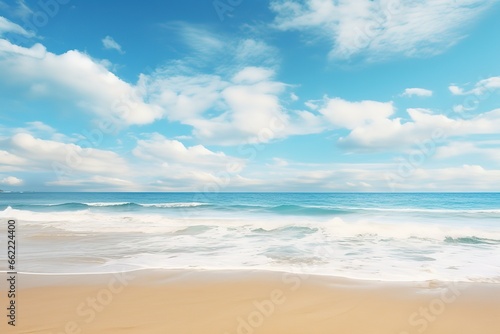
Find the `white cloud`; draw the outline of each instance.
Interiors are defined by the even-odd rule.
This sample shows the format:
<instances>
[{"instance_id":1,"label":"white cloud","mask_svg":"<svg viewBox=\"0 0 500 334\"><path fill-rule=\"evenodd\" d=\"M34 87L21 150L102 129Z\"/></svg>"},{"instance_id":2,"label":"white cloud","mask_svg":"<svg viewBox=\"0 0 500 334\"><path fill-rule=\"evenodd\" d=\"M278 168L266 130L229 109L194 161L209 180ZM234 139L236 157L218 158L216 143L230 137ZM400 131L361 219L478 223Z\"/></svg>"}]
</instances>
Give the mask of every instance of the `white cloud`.
<instances>
[{"instance_id":1,"label":"white cloud","mask_svg":"<svg viewBox=\"0 0 500 334\"><path fill-rule=\"evenodd\" d=\"M437 142L457 136L462 136L484 134L497 134L500 130L500 109L493 110L489 112L477 115L474 117L466 120L450 118L444 115L430 113L427 109L407 109L410 120L404 122L399 118L389 118L381 119L375 122L359 126L353 129L347 136L340 138L339 143L343 146L353 149L367 149L396 150L415 145L421 142L434 140L438 138Z\"/></svg>"},{"instance_id":2,"label":"white cloud","mask_svg":"<svg viewBox=\"0 0 500 334\"><path fill-rule=\"evenodd\" d=\"M31 122L26 122L24 126L20 127L5 127L0 124L0 140L4 140L10 138L15 135L19 133L26 133L38 138L43 139L49 139L57 141L75 142L79 138L72 138L65 135L57 131L57 130L41 121L33 121Z\"/></svg>"},{"instance_id":3,"label":"white cloud","mask_svg":"<svg viewBox=\"0 0 500 334\"><path fill-rule=\"evenodd\" d=\"M160 25L167 30L173 42L178 41L189 48L189 52L187 52L183 58L172 61L177 70L177 74L184 72L192 73L193 69L201 68L205 70L209 69L214 73L233 71L246 66L265 67L276 67L280 59L279 50L275 47L269 45L263 41L255 38L234 38L232 35L216 33L207 25L201 25L191 24L184 22L174 22Z\"/></svg>"},{"instance_id":4,"label":"white cloud","mask_svg":"<svg viewBox=\"0 0 500 334\"><path fill-rule=\"evenodd\" d=\"M330 99L325 97L324 105L325 106L318 111L322 114L335 126L350 129L354 129L361 126L377 123L386 119L393 114L395 110L392 102L365 101L357 102L352 102L337 98Z\"/></svg>"},{"instance_id":5,"label":"white cloud","mask_svg":"<svg viewBox=\"0 0 500 334\"><path fill-rule=\"evenodd\" d=\"M455 85L450 85L449 88L450 92L454 95L463 95L464 92L463 89Z\"/></svg>"},{"instance_id":6,"label":"white cloud","mask_svg":"<svg viewBox=\"0 0 500 334\"><path fill-rule=\"evenodd\" d=\"M470 165L466 164L461 166L440 168L416 168L410 177L401 178L394 174L385 174L389 177L392 190L399 191L436 191L440 192L447 191L462 191L469 192L472 188L476 191L500 191L498 185L500 181L500 170L491 169L487 169L479 165Z\"/></svg>"},{"instance_id":7,"label":"white cloud","mask_svg":"<svg viewBox=\"0 0 500 334\"><path fill-rule=\"evenodd\" d=\"M276 13L275 26L282 30L290 30L309 31L332 43L330 57L337 59L347 59L360 54L369 60L383 59L396 55L403 55L411 57L436 55L444 51L464 37L464 29L489 7L493 5L494 1L480 0L457 1L453 0L424 0L420 1L392 0L354 1L342 0L338 1L328 0L272 0L271 9Z\"/></svg>"},{"instance_id":8,"label":"white cloud","mask_svg":"<svg viewBox=\"0 0 500 334\"><path fill-rule=\"evenodd\" d=\"M89 148L83 148L76 144L68 144L50 140L45 140L34 137L30 134L26 133L19 133L11 137L0 141L0 149L5 150L0 152L0 158L3 162L15 167L48 172L62 173L66 176L81 173L94 173L106 175L125 174L128 172L127 164L119 155L114 152Z\"/></svg>"},{"instance_id":9,"label":"white cloud","mask_svg":"<svg viewBox=\"0 0 500 334\"><path fill-rule=\"evenodd\" d=\"M492 160L496 162L500 162L500 156L498 153L497 143L493 146L486 143L478 142L456 141L437 148L436 150L435 157L437 159L448 159L456 157L465 156L473 157L478 158L482 161ZM476 160L470 160L473 161L478 161Z\"/></svg>"},{"instance_id":10,"label":"white cloud","mask_svg":"<svg viewBox=\"0 0 500 334\"><path fill-rule=\"evenodd\" d=\"M287 85L274 79L275 73L273 69L249 66L227 76L217 75L194 74L187 76L170 76L159 70L151 76L141 76L141 85L146 90L149 101L163 108L168 119L192 126L195 137L208 143L215 143L225 145L236 145L244 143L264 143L279 138L284 138L293 134L305 133L310 130L300 122L306 121L313 122L312 114L305 112L286 112L281 103L280 97L285 93ZM172 73L168 68L165 73Z\"/></svg>"},{"instance_id":11,"label":"white cloud","mask_svg":"<svg viewBox=\"0 0 500 334\"><path fill-rule=\"evenodd\" d=\"M290 99L294 102L298 101L299 100L299 96L298 96L294 93L292 92L290 95Z\"/></svg>"},{"instance_id":12,"label":"white cloud","mask_svg":"<svg viewBox=\"0 0 500 334\"><path fill-rule=\"evenodd\" d=\"M135 184L132 181L114 177L91 176L81 179L65 179L53 181L49 181L44 184L53 187L53 186L62 187L76 187L82 189L101 191L104 189L118 189L131 191L135 190L138 191L143 190Z\"/></svg>"},{"instance_id":13,"label":"white cloud","mask_svg":"<svg viewBox=\"0 0 500 334\"><path fill-rule=\"evenodd\" d=\"M26 165L28 161L26 159L13 154L7 151L3 150L0 149L0 171L16 171L20 170L20 167Z\"/></svg>"},{"instance_id":14,"label":"white cloud","mask_svg":"<svg viewBox=\"0 0 500 334\"><path fill-rule=\"evenodd\" d=\"M111 120L117 124L147 124L161 118L163 113L160 107L145 103L141 94L140 88L125 82L87 55L78 51L69 51L60 55L49 52L39 43L30 48L26 48L14 45L5 40L0 40L0 70L3 74L0 80L9 80L9 85L30 91L34 85L43 85L47 88L43 91L50 97L73 104L82 109Z\"/></svg>"},{"instance_id":15,"label":"white cloud","mask_svg":"<svg viewBox=\"0 0 500 334\"><path fill-rule=\"evenodd\" d=\"M0 179L0 184L12 186L18 186L23 184L23 180L16 177L10 176L5 178L4 177L1 181Z\"/></svg>"},{"instance_id":16,"label":"white cloud","mask_svg":"<svg viewBox=\"0 0 500 334\"><path fill-rule=\"evenodd\" d=\"M6 33L13 33L17 34L22 35L29 38L35 36L35 34L26 30L22 27L17 24L10 21L4 17L0 15L0 37L4 35Z\"/></svg>"},{"instance_id":17,"label":"white cloud","mask_svg":"<svg viewBox=\"0 0 500 334\"><path fill-rule=\"evenodd\" d=\"M215 152L211 151L202 145L198 145L187 147L178 140L170 140L157 133L150 135L148 139L138 140L136 148L133 150L133 154L137 157L144 160L155 161L165 166L180 165L184 168L190 168L187 166L196 166L206 170L215 168L217 170L223 169L230 164L231 167L240 166L236 169L240 170L244 165L244 160L233 158L228 156L222 152Z\"/></svg>"},{"instance_id":18,"label":"white cloud","mask_svg":"<svg viewBox=\"0 0 500 334\"><path fill-rule=\"evenodd\" d=\"M32 122L27 122L28 129L33 131L40 132L53 133L57 131L52 127L42 122L38 121L34 121Z\"/></svg>"},{"instance_id":19,"label":"white cloud","mask_svg":"<svg viewBox=\"0 0 500 334\"><path fill-rule=\"evenodd\" d=\"M304 191L304 189L313 189L317 191L443 191L468 191L472 189L494 191L500 191L500 169L488 169L479 165L463 165L448 167L439 167L429 166L425 169L417 166L411 175L405 177L398 175L399 163L357 163L309 164L289 162L287 165L269 164L260 173L252 173L260 182L253 185L251 189L262 190L268 190L279 189L287 191Z\"/></svg>"},{"instance_id":20,"label":"white cloud","mask_svg":"<svg viewBox=\"0 0 500 334\"><path fill-rule=\"evenodd\" d=\"M313 100L309 100L304 103L305 106L311 110L317 110L319 107L318 101L319 102L321 101Z\"/></svg>"},{"instance_id":21,"label":"white cloud","mask_svg":"<svg viewBox=\"0 0 500 334\"><path fill-rule=\"evenodd\" d=\"M251 84L267 80L274 76L274 71L270 69L257 67L246 67L235 75L232 80L234 83L239 84L246 83Z\"/></svg>"},{"instance_id":22,"label":"white cloud","mask_svg":"<svg viewBox=\"0 0 500 334\"><path fill-rule=\"evenodd\" d=\"M194 132L197 137L209 141L230 144L236 144L246 142L267 142L273 139L286 137L285 127L288 122L288 117L282 110L278 96L283 92L285 87L282 83L268 80L263 81L229 86L220 92L220 99L222 114L211 118L206 118L189 121L195 128Z\"/></svg>"},{"instance_id":23,"label":"white cloud","mask_svg":"<svg viewBox=\"0 0 500 334\"><path fill-rule=\"evenodd\" d=\"M469 95L473 94L478 96L486 94L488 92L492 92L500 89L500 76L496 76L481 80L475 84L474 88L467 91L460 87L456 85L450 85L449 88L450 92L454 95Z\"/></svg>"},{"instance_id":24,"label":"white cloud","mask_svg":"<svg viewBox=\"0 0 500 334\"><path fill-rule=\"evenodd\" d=\"M27 48L15 45L6 40L0 40L0 71L5 74L0 80L9 80L9 86L17 87L31 98L43 98L61 101L111 121L117 126L150 124L164 117L193 127L192 134L197 138L212 143L231 145L249 142L266 142L293 134L307 132L302 126L288 126L290 118L313 120L310 114L292 112L289 116L281 105L280 96L285 93L288 85L274 79L275 69L263 66L244 66L240 63L229 63L218 69L210 69L219 74L206 74L188 61L182 60L158 69L152 75L140 75L137 85L127 83L111 72L100 60L96 60L81 52L73 50L59 55L49 52L40 44ZM204 46L199 46L201 52L217 49L227 51L228 57L251 62L271 56L262 54L268 50L265 43L249 39L238 42L230 39L226 44L220 37L183 24L180 29L185 36L197 35Z\"/></svg>"},{"instance_id":25,"label":"white cloud","mask_svg":"<svg viewBox=\"0 0 500 334\"><path fill-rule=\"evenodd\" d=\"M249 39L244 39L238 42L235 48L236 59L239 63L248 64L252 64L255 66L275 66L279 60L279 53L278 49L269 45L262 41L248 38Z\"/></svg>"},{"instance_id":26,"label":"white cloud","mask_svg":"<svg viewBox=\"0 0 500 334\"><path fill-rule=\"evenodd\" d=\"M111 36L106 36L106 37L102 39L102 41L104 48L118 51L119 53L124 54L124 52L122 49L121 45L116 42Z\"/></svg>"},{"instance_id":27,"label":"white cloud","mask_svg":"<svg viewBox=\"0 0 500 334\"><path fill-rule=\"evenodd\" d=\"M184 121L189 122L189 120L199 118L202 114L210 109L216 104L220 97L220 92L230 84L219 76L215 75L196 74L194 75L179 75L171 72L168 68L166 71L159 70L151 75L141 75L139 83L144 95L147 96L150 102L161 107L169 119L173 121Z\"/></svg>"},{"instance_id":28,"label":"white cloud","mask_svg":"<svg viewBox=\"0 0 500 334\"><path fill-rule=\"evenodd\" d=\"M170 140L159 134L142 135L147 138L137 140L132 156L127 158L111 151L88 148L83 148L76 144L40 139L26 133L19 133L10 138L0 140L0 173L21 172L37 173L37 179L47 186L59 189L101 190L106 189L136 191L154 190L203 191L202 186L228 183L227 178L231 177L231 186L251 182L238 174L245 166L245 160L229 156L222 152L214 152L202 145L187 146L176 140Z\"/></svg>"},{"instance_id":29,"label":"white cloud","mask_svg":"<svg viewBox=\"0 0 500 334\"><path fill-rule=\"evenodd\" d=\"M419 88L408 88L403 92L402 96L413 97L411 96L425 97L429 97L433 95L433 91L427 89Z\"/></svg>"},{"instance_id":30,"label":"white cloud","mask_svg":"<svg viewBox=\"0 0 500 334\"><path fill-rule=\"evenodd\" d=\"M474 110L477 108L478 104L479 101L471 101L474 102L474 106L466 106L461 104L457 105L454 105L452 109L453 109L454 112L458 113L462 113L468 111Z\"/></svg>"},{"instance_id":31,"label":"white cloud","mask_svg":"<svg viewBox=\"0 0 500 334\"><path fill-rule=\"evenodd\" d=\"M31 48L26 48L16 45L12 44L8 41L4 39L0 39L0 61L6 62L7 60L12 61L12 57L13 58L24 56L30 57L36 59L40 59L46 56L46 48L42 45L38 43L34 44Z\"/></svg>"}]
</instances>

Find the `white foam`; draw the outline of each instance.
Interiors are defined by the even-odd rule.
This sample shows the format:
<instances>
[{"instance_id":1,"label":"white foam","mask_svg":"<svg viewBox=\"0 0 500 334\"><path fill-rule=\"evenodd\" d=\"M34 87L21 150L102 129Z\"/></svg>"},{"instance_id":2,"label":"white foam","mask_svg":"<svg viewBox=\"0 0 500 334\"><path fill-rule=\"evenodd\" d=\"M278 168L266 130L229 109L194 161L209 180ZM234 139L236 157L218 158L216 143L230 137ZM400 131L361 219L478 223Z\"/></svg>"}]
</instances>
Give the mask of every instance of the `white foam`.
<instances>
[{"instance_id":1,"label":"white foam","mask_svg":"<svg viewBox=\"0 0 500 334\"><path fill-rule=\"evenodd\" d=\"M398 280L428 280L432 279L474 281L491 280L500 276L499 244L444 243L445 238L480 238L500 241L500 224L491 224L487 228L475 221L469 226L441 219L430 224L423 221L397 220L403 217L370 217L351 215L344 219L315 218L272 216L223 216L219 213L211 212L185 218L172 209L170 215L138 212L94 212L90 209L73 211L36 212L9 207L0 212L0 217L15 217L19 222L18 237L23 247L22 270L57 272L68 270L65 262L76 272L111 271L115 268L200 268L209 269L234 268L280 270L289 271L300 267L310 273L365 279ZM5 264L0 262L1 271Z\"/></svg>"},{"instance_id":2,"label":"white foam","mask_svg":"<svg viewBox=\"0 0 500 334\"><path fill-rule=\"evenodd\" d=\"M92 202L90 203L81 203L88 206L95 207L103 207L120 206L129 204L133 204L130 202ZM79 204L77 203L76 203L74 204Z\"/></svg>"},{"instance_id":3,"label":"white foam","mask_svg":"<svg viewBox=\"0 0 500 334\"><path fill-rule=\"evenodd\" d=\"M165 208L169 208L192 207L196 207L209 205L208 203L192 202L180 202L176 203L162 203L142 204L138 204L144 207L152 207Z\"/></svg>"}]
</instances>

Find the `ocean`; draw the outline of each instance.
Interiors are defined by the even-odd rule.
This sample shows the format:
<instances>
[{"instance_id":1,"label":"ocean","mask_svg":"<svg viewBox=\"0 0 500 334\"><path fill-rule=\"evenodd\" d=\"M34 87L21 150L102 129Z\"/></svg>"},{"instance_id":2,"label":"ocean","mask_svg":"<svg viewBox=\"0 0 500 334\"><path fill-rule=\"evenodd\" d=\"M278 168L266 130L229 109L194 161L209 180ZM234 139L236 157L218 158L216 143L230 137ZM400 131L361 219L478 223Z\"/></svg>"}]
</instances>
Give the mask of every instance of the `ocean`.
<instances>
[{"instance_id":1,"label":"ocean","mask_svg":"<svg viewBox=\"0 0 500 334\"><path fill-rule=\"evenodd\" d=\"M12 193L0 193L0 247L0 271L7 271L7 219L14 219L17 223L17 271L42 274L110 272L150 268L235 269L278 270L372 280L393 281L421 281L432 280L500 283L500 193L167 193Z\"/></svg>"}]
</instances>

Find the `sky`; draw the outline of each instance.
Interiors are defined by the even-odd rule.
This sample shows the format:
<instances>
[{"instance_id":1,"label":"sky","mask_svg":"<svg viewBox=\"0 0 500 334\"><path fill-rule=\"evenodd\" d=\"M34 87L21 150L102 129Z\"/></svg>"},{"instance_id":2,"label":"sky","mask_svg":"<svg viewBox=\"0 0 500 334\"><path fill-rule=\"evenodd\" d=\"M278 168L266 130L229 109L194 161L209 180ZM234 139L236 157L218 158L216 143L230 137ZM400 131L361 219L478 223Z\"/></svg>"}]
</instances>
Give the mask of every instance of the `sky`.
<instances>
[{"instance_id":1,"label":"sky","mask_svg":"<svg viewBox=\"0 0 500 334\"><path fill-rule=\"evenodd\" d=\"M470 0L168 0L131 1L89 0L0 0L0 189L7 191L293 191L316 192L500 191L500 1Z\"/></svg>"}]
</instances>

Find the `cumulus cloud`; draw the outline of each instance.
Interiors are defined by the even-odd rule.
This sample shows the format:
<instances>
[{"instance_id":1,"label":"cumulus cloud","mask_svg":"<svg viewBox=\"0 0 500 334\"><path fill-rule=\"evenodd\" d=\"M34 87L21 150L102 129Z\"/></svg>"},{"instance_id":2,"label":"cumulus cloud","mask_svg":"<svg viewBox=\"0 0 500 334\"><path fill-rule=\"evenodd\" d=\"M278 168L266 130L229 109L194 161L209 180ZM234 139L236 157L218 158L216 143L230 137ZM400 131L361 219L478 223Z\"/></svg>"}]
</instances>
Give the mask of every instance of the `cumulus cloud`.
<instances>
[{"instance_id":1,"label":"cumulus cloud","mask_svg":"<svg viewBox=\"0 0 500 334\"><path fill-rule=\"evenodd\" d=\"M433 91L427 89L419 88L408 88L403 92L402 96L410 97L414 96L423 97L429 97L433 95Z\"/></svg>"},{"instance_id":2,"label":"cumulus cloud","mask_svg":"<svg viewBox=\"0 0 500 334\"><path fill-rule=\"evenodd\" d=\"M282 30L296 30L310 32L331 43L330 57L337 59L346 59L360 55L369 60L378 60L397 55L412 57L430 56L441 53L456 43L465 36L464 28L488 8L493 5L493 1L481 0L457 1L453 0L428 0L416 2L401 0L349 1L317 0L272 0L271 9L276 13L275 26Z\"/></svg>"},{"instance_id":3,"label":"cumulus cloud","mask_svg":"<svg viewBox=\"0 0 500 334\"><path fill-rule=\"evenodd\" d=\"M124 52L122 49L121 45L116 42L111 36L107 36L101 40L105 49L115 50L122 54L124 54Z\"/></svg>"},{"instance_id":4,"label":"cumulus cloud","mask_svg":"<svg viewBox=\"0 0 500 334\"><path fill-rule=\"evenodd\" d=\"M69 144L51 140L45 140L37 138L27 133L18 133L11 137L0 141L0 158L2 162L18 169L22 168L25 169L49 172L53 172L55 176L67 177L79 173L91 173L107 175L115 175L115 173L125 174L129 171L126 163L124 159L114 152L89 148L84 148L76 144Z\"/></svg>"},{"instance_id":5,"label":"cumulus cloud","mask_svg":"<svg viewBox=\"0 0 500 334\"><path fill-rule=\"evenodd\" d=\"M136 148L133 151L133 155L144 160L155 161L165 166L180 165L184 168L188 166L195 166L203 168L207 170L215 168L216 170L223 169L229 166L235 169L240 170L243 166L245 162L241 159L233 158L228 156L222 152L213 152L202 145L198 145L187 147L181 142L177 140L171 140L158 133L153 133L146 139L138 140Z\"/></svg>"},{"instance_id":6,"label":"cumulus cloud","mask_svg":"<svg viewBox=\"0 0 500 334\"><path fill-rule=\"evenodd\" d=\"M433 114L431 111L423 109L408 109L409 120L405 122L398 118L386 118L369 124L361 125L355 128L346 136L339 139L339 143L343 146L352 149L364 149L395 150L414 145L424 141L434 140L434 138L439 138L439 141L457 136L475 135L482 134L497 134L500 130L500 109L496 109L476 116L466 120L449 118L448 116L437 114Z\"/></svg>"},{"instance_id":7,"label":"cumulus cloud","mask_svg":"<svg viewBox=\"0 0 500 334\"><path fill-rule=\"evenodd\" d=\"M47 88L42 91L50 97L73 104L82 109L93 113L101 117L111 119L118 124L147 124L162 117L162 111L160 107L148 104L144 101L139 88L124 81L111 72L107 68L84 53L74 50L59 55L49 52L39 43L30 48L26 48L12 44L6 40L0 40L0 71L4 74L0 80L9 80L9 85L16 86L31 91L34 85L42 85Z\"/></svg>"},{"instance_id":8,"label":"cumulus cloud","mask_svg":"<svg viewBox=\"0 0 500 334\"><path fill-rule=\"evenodd\" d=\"M55 54L48 51L40 44L27 48L15 45L6 40L0 40L0 70L5 74L0 80L9 80L9 85L24 89L25 93L38 98L45 97L65 102L121 126L149 124L164 118L191 126L195 137L209 142L230 145L246 142L266 142L278 138L283 138L298 131L301 133L305 130L297 124L288 126L290 116L300 121L307 115L303 113L288 115L281 105L280 96L286 92L287 85L275 79L275 70L269 67L234 64L225 66L218 74L209 74L200 70L196 70L187 63L179 67L177 63L160 68L149 75L142 74L136 84L127 83L111 72L101 61L93 59L84 53L74 50L61 54ZM240 50L241 43L232 41L229 48L233 55L253 58L249 50ZM259 45L261 51L265 50L264 44L245 40L243 44ZM210 36L207 44L217 43Z\"/></svg>"},{"instance_id":9,"label":"cumulus cloud","mask_svg":"<svg viewBox=\"0 0 500 334\"><path fill-rule=\"evenodd\" d=\"M0 180L0 184L4 185L13 186L18 186L23 184L23 180L16 177L10 176L8 177L6 177Z\"/></svg>"},{"instance_id":10,"label":"cumulus cloud","mask_svg":"<svg viewBox=\"0 0 500 334\"><path fill-rule=\"evenodd\" d=\"M88 148L75 144L37 138L27 133L19 133L9 138L0 140L0 173L21 172L37 172L39 180L47 186L68 189L101 190L106 189L135 191L154 190L169 190L202 191L200 186L227 183L227 178L231 177L231 186L244 184L251 182L239 174L244 168L246 163L244 159L230 156L222 152L215 152L202 145L185 146L181 141L169 139L157 133L143 134L141 138L136 140L135 147L130 154L121 155L112 151Z\"/></svg>"},{"instance_id":11,"label":"cumulus cloud","mask_svg":"<svg viewBox=\"0 0 500 334\"><path fill-rule=\"evenodd\" d=\"M307 112L289 112L281 105L281 97L286 91L287 85L275 79L275 71L269 68L248 66L227 75L212 75L200 74L168 76L164 74L172 72L168 69L157 72L149 76L142 76L141 81L150 102L162 107L167 118L172 121L177 121L193 127L193 133L195 137L205 142L226 145L236 145L244 143L263 143L294 134L300 134L316 130L303 125L312 125L316 123L312 114Z\"/></svg>"},{"instance_id":12,"label":"cumulus cloud","mask_svg":"<svg viewBox=\"0 0 500 334\"><path fill-rule=\"evenodd\" d=\"M235 84L248 83L255 83L267 80L274 76L274 71L270 69L266 68L252 67L246 67L235 75L232 80Z\"/></svg>"},{"instance_id":13,"label":"cumulus cloud","mask_svg":"<svg viewBox=\"0 0 500 334\"><path fill-rule=\"evenodd\" d=\"M330 99L325 97L325 106L318 111L322 114L335 126L350 129L354 129L361 126L377 123L383 121L393 114L395 110L392 102L365 101L357 102L352 102L337 98Z\"/></svg>"}]
</instances>

